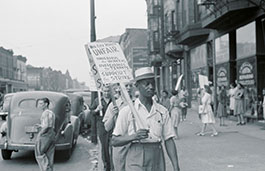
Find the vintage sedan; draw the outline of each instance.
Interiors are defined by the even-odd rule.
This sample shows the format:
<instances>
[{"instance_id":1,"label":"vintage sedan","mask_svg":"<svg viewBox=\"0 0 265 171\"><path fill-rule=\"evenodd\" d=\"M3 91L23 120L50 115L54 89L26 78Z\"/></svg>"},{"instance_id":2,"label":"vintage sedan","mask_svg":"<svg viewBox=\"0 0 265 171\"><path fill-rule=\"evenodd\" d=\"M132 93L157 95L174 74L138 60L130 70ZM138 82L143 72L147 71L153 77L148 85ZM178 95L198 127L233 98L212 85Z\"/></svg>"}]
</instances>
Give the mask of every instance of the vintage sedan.
<instances>
[{"instance_id":1,"label":"vintage sedan","mask_svg":"<svg viewBox=\"0 0 265 171\"><path fill-rule=\"evenodd\" d=\"M55 125L55 130L58 137L56 144L56 150L62 151L62 157L66 159L70 158L72 151L77 141L79 133L80 121L77 116L70 115L71 107L70 101L69 97L64 94L60 93L44 91L34 91L30 92L21 92L13 94L12 98L10 102L9 110L6 123L7 129L6 135L0 139L0 146L2 154L2 158L5 160L11 158L12 152L16 152L20 150L34 150L35 141L37 136L38 132L36 125L40 123L40 118L42 111L36 107L37 100L41 98L46 97L50 100L50 104L49 108L54 112L56 116Z\"/></svg>"},{"instance_id":2,"label":"vintage sedan","mask_svg":"<svg viewBox=\"0 0 265 171\"><path fill-rule=\"evenodd\" d=\"M82 96L77 94L71 93L67 93L67 94L69 97L71 105L71 115L79 117L80 123L80 129L81 133L84 128L84 121L85 117L84 108L84 100Z\"/></svg>"},{"instance_id":3,"label":"vintage sedan","mask_svg":"<svg viewBox=\"0 0 265 171\"><path fill-rule=\"evenodd\" d=\"M14 93L9 93L4 96L3 104L0 109L0 115L2 119L2 120L6 120L7 114L8 116L9 106L10 102L12 97Z\"/></svg>"}]
</instances>

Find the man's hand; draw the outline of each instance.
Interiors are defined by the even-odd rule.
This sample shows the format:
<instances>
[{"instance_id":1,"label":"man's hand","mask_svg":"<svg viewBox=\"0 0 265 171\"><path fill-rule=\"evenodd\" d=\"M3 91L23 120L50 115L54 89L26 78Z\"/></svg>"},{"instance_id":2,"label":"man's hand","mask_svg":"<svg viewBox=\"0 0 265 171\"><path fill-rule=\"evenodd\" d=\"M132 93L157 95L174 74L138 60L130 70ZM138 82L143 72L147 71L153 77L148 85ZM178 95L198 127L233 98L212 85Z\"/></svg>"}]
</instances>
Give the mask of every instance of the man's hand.
<instances>
[{"instance_id":1,"label":"man's hand","mask_svg":"<svg viewBox=\"0 0 265 171\"><path fill-rule=\"evenodd\" d=\"M147 129L141 129L137 130L137 131L135 135L135 140L139 140L143 139L148 138L148 136L149 130Z\"/></svg>"},{"instance_id":2,"label":"man's hand","mask_svg":"<svg viewBox=\"0 0 265 171\"><path fill-rule=\"evenodd\" d=\"M98 105L96 109L95 108L95 112L101 111L103 108L103 106L102 105Z\"/></svg>"},{"instance_id":3,"label":"man's hand","mask_svg":"<svg viewBox=\"0 0 265 171\"><path fill-rule=\"evenodd\" d=\"M112 112L113 116L117 116L119 112L119 108L116 106L114 106L112 110Z\"/></svg>"}]
</instances>

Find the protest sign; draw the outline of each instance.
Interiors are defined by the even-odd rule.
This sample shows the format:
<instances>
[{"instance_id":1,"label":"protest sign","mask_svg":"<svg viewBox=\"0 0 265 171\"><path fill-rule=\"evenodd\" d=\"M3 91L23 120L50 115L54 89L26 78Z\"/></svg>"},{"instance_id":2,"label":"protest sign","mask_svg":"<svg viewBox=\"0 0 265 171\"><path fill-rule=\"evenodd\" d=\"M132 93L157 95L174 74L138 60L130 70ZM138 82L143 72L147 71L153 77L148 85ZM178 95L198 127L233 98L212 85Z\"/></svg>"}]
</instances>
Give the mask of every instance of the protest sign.
<instances>
[{"instance_id":1,"label":"protest sign","mask_svg":"<svg viewBox=\"0 0 265 171\"><path fill-rule=\"evenodd\" d=\"M208 77L204 75L199 75L199 82L200 88L204 88L204 85L209 85Z\"/></svg>"},{"instance_id":2,"label":"protest sign","mask_svg":"<svg viewBox=\"0 0 265 171\"><path fill-rule=\"evenodd\" d=\"M177 83L175 88L176 92L180 87L181 82L183 77L183 74L181 74L177 81Z\"/></svg>"},{"instance_id":3,"label":"protest sign","mask_svg":"<svg viewBox=\"0 0 265 171\"><path fill-rule=\"evenodd\" d=\"M119 83L121 87L122 92L131 110L132 111L137 123L138 123L140 128L143 128L143 124L138 114L134 108L133 104L125 87L124 83L129 82L134 79L133 78L132 71L128 64L128 63L119 44L118 43L108 42L91 42L93 43L89 43L85 46L93 73L97 86L97 88L102 88L102 87L101 83L106 84L110 84Z\"/></svg>"},{"instance_id":4,"label":"protest sign","mask_svg":"<svg viewBox=\"0 0 265 171\"><path fill-rule=\"evenodd\" d=\"M90 80L94 83L92 83L92 87L95 88L96 86L96 91L98 91L102 88L103 84L98 72L98 71L94 62L93 57L92 57L90 52L88 48L88 45L85 45L85 48L88 56L90 71L90 73L89 73L92 79Z\"/></svg>"},{"instance_id":5,"label":"protest sign","mask_svg":"<svg viewBox=\"0 0 265 171\"><path fill-rule=\"evenodd\" d=\"M92 66L92 70L97 71L101 79L104 84L127 82L128 82L133 79L132 72L131 68L130 68L121 48L119 44L118 43L106 42L93 42L86 45L86 49L88 53L88 57L93 61L95 65Z\"/></svg>"}]
</instances>

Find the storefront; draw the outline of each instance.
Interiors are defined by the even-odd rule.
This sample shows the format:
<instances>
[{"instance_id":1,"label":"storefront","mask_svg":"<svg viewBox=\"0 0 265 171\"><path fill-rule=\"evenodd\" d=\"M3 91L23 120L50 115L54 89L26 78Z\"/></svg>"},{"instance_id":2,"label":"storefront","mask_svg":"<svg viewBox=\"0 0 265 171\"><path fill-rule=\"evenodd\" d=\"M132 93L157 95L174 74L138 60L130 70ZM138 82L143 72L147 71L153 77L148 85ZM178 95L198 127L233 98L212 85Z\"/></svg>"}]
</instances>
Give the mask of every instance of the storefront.
<instances>
[{"instance_id":1,"label":"storefront","mask_svg":"<svg viewBox=\"0 0 265 171\"><path fill-rule=\"evenodd\" d=\"M237 69L237 78L238 82L242 84L244 87L245 92L244 97L244 107L247 115L253 115L259 117L257 118L262 118L258 111L258 101L262 99L258 97L261 95L262 85L264 85L264 82L262 82L262 79L258 80L258 75L264 75L265 72L264 65L262 66L257 64L257 61L265 57L263 56L259 56L257 45L257 38L262 35L257 31L257 26L258 26L256 21L252 21L252 22L241 27L236 30L236 48L237 54L236 58L237 64L236 63ZM258 70L260 71L258 74Z\"/></svg>"},{"instance_id":2,"label":"storefront","mask_svg":"<svg viewBox=\"0 0 265 171\"><path fill-rule=\"evenodd\" d=\"M191 77L192 75L191 83L192 95L192 99L196 99L197 97L197 92L196 92L199 87L199 75L204 75L208 77L209 75L209 71L207 63L207 48L206 44L202 44L202 45L196 47L190 50L190 59Z\"/></svg>"},{"instance_id":3,"label":"storefront","mask_svg":"<svg viewBox=\"0 0 265 171\"><path fill-rule=\"evenodd\" d=\"M227 88L229 88L230 80L230 65L231 67L229 60L230 62L229 45L229 34L225 34L215 39L215 43L216 67L215 66L216 72L215 71L216 75L217 86L224 86Z\"/></svg>"}]
</instances>

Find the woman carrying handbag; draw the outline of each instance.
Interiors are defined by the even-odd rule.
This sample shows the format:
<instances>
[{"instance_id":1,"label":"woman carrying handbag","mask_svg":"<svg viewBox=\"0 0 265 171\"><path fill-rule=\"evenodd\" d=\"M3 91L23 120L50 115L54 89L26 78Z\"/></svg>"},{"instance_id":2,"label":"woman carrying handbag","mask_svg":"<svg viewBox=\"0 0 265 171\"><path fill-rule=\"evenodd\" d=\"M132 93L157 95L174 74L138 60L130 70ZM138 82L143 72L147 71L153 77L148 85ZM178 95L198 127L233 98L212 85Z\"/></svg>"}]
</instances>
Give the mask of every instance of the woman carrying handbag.
<instances>
[{"instance_id":1,"label":"woman carrying handbag","mask_svg":"<svg viewBox=\"0 0 265 171\"><path fill-rule=\"evenodd\" d=\"M208 124L211 128L213 132L211 135L212 136L217 136L218 134L218 132L216 130L214 125L215 121L215 120L211 105L211 91L209 86L205 85L205 89L201 100L202 104L200 108L201 108L201 112L200 110L199 112L201 116L201 121L203 124L201 132L196 135L200 136L204 136L205 134L206 127Z\"/></svg>"}]
</instances>

